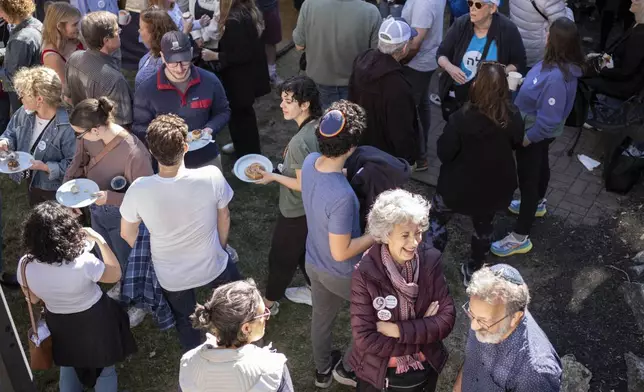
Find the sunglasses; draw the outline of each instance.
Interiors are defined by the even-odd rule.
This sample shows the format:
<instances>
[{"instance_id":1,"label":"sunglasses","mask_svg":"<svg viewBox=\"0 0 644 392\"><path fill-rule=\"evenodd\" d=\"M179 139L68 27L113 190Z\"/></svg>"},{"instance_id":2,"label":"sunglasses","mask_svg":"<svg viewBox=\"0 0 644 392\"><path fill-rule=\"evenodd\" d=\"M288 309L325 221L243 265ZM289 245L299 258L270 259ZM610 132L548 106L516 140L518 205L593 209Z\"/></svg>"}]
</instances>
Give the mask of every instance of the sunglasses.
<instances>
[{"instance_id":1,"label":"sunglasses","mask_svg":"<svg viewBox=\"0 0 644 392\"><path fill-rule=\"evenodd\" d=\"M76 138L78 140L82 139L84 135L90 132L91 131L91 127L90 129L88 129L77 135Z\"/></svg>"},{"instance_id":2,"label":"sunglasses","mask_svg":"<svg viewBox=\"0 0 644 392\"><path fill-rule=\"evenodd\" d=\"M344 114L339 110L329 110L323 117L320 122L319 129L320 134L325 137L333 137L339 134L344 128L346 124L346 119Z\"/></svg>"},{"instance_id":3,"label":"sunglasses","mask_svg":"<svg viewBox=\"0 0 644 392\"><path fill-rule=\"evenodd\" d=\"M485 66L491 67L498 66L496 67L501 67L505 73L506 65L503 64L496 61L481 61L480 63L479 61L478 67L479 69Z\"/></svg>"},{"instance_id":4,"label":"sunglasses","mask_svg":"<svg viewBox=\"0 0 644 392\"><path fill-rule=\"evenodd\" d=\"M485 4L480 2L475 2L470 0L470 1L467 2L468 6L471 10L472 7L474 7L479 10L482 9L483 6L487 4Z\"/></svg>"},{"instance_id":5,"label":"sunglasses","mask_svg":"<svg viewBox=\"0 0 644 392\"><path fill-rule=\"evenodd\" d=\"M266 321L268 321L270 318L271 313L269 308L267 307L266 307L264 312L260 315L258 315L250 319L248 322L251 322L258 319L262 319L262 318Z\"/></svg>"}]
</instances>

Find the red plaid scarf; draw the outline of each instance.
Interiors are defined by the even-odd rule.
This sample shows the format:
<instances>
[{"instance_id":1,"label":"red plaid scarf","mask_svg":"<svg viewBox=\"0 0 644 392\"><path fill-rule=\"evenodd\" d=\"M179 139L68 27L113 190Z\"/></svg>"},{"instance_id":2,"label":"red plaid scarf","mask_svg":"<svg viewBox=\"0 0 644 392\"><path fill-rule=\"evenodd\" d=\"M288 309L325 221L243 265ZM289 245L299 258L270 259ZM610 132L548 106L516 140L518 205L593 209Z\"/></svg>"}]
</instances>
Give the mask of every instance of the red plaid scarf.
<instances>
[{"instance_id":1,"label":"red plaid scarf","mask_svg":"<svg viewBox=\"0 0 644 392\"><path fill-rule=\"evenodd\" d=\"M398 269L398 265L390 255L387 244L382 244L381 249L381 258L386 270L387 275L392 283L397 296L399 300L400 312L400 318L402 321L415 319L415 303L419 293L419 289L417 284L419 275L419 260L418 253L415 252L413 258L405 263L402 267L402 271ZM411 368L415 370L423 370L424 368L420 361L418 354L396 357L397 366L396 374L406 373Z\"/></svg>"}]
</instances>

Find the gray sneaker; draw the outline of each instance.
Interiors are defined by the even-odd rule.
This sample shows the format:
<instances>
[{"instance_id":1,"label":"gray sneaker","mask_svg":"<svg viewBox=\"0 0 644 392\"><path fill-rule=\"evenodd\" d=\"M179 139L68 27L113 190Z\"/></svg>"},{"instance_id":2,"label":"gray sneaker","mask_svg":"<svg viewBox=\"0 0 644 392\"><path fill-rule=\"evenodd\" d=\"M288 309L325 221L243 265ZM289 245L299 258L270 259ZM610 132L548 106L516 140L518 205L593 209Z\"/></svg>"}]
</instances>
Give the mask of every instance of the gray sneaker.
<instances>
[{"instance_id":1,"label":"gray sneaker","mask_svg":"<svg viewBox=\"0 0 644 392\"><path fill-rule=\"evenodd\" d=\"M225 145L221 149L224 154L231 155L235 153L234 143L229 143Z\"/></svg>"}]
</instances>

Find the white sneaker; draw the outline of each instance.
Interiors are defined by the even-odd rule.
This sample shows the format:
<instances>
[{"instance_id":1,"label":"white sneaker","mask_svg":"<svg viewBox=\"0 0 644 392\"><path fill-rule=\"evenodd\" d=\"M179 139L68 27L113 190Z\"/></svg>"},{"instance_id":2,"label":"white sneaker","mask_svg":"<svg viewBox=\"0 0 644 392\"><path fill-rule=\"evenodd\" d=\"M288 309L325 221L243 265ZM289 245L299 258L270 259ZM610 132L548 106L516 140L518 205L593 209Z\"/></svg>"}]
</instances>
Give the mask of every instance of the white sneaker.
<instances>
[{"instance_id":1,"label":"white sneaker","mask_svg":"<svg viewBox=\"0 0 644 392\"><path fill-rule=\"evenodd\" d=\"M108 297L109 297L114 300L118 301L120 300L121 288L121 283L119 282L113 286L107 293Z\"/></svg>"},{"instance_id":2,"label":"white sneaker","mask_svg":"<svg viewBox=\"0 0 644 392\"><path fill-rule=\"evenodd\" d=\"M295 303L305 304L311 306L312 306L312 299L311 290L309 286L303 286L299 287L293 287L285 289L285 294L286 298Z\"/></svg>"},{"instance_id":3,"label":"white sneaker","mask_svg":"<svg viewBox=\"0 0 644 392\"><path fill-rule=\"evenodd\" d=\"M239 262L239 257L237 252L233 247L228 244L227 245L225 250L226 250L234 264Z\"/></svg>"},{"instance_id":4,"label":"white sneaker","mask_svg":"<svg viewBox=\"0 0 644 392\"><path fill-rule=\"evenodd\" d=\"M269 308L269 309L271 316L272 317L276 316L279 312L280 305L279 302L275 301L274 301L272 305Z\"/></svg>"},{"instance_id":5,"label":"white sneaker","mask_svg":"<svg viewBox=\"0 0 644 392\"><path fill-rule=\"evenodd\" d=\"M231 155L235 153L234 143L229 143L225 145L221 149L224 154Z\"/></svg>"},{"instance_id":6,"label":"white sneaker","mask_svg":"<svg viewBox=\"0 0 644 392\"><path fill-rule=\"evenodd\" d=\"M139 325L144 319L146 315L147 314L145 310L139 308L133 307L128 310L128 315L130 323L130 328L133 328Z\"/></svg>"}]
</instances>

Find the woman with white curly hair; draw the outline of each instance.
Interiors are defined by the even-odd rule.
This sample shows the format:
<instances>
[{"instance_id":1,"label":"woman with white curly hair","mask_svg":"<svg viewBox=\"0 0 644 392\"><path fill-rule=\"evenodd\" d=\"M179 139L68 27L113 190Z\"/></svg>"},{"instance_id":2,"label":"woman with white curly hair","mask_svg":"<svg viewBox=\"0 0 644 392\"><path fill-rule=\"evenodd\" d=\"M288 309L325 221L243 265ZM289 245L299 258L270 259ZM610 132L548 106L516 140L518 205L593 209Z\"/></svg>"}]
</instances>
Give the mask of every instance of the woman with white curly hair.
<instances>
[{"instance_id":1,"label":"woman with white curly hair","mask_svg":"<svg viewBox=\"0 0 644 392\"><path fill-rule=\"evenodd\" d=\"M422 244L421 237L428 227L429 204L426 198L400 189L384 192L377 198L368 217L367 231L377 242L366 252L352 276L350 313L354 341L350 361L358 379L357 391L434 391L439 374L447 359L447 353L441 341L449 335L455 323L455 310L442 269L439 252Z\"/></svg>"}]
</instances>

